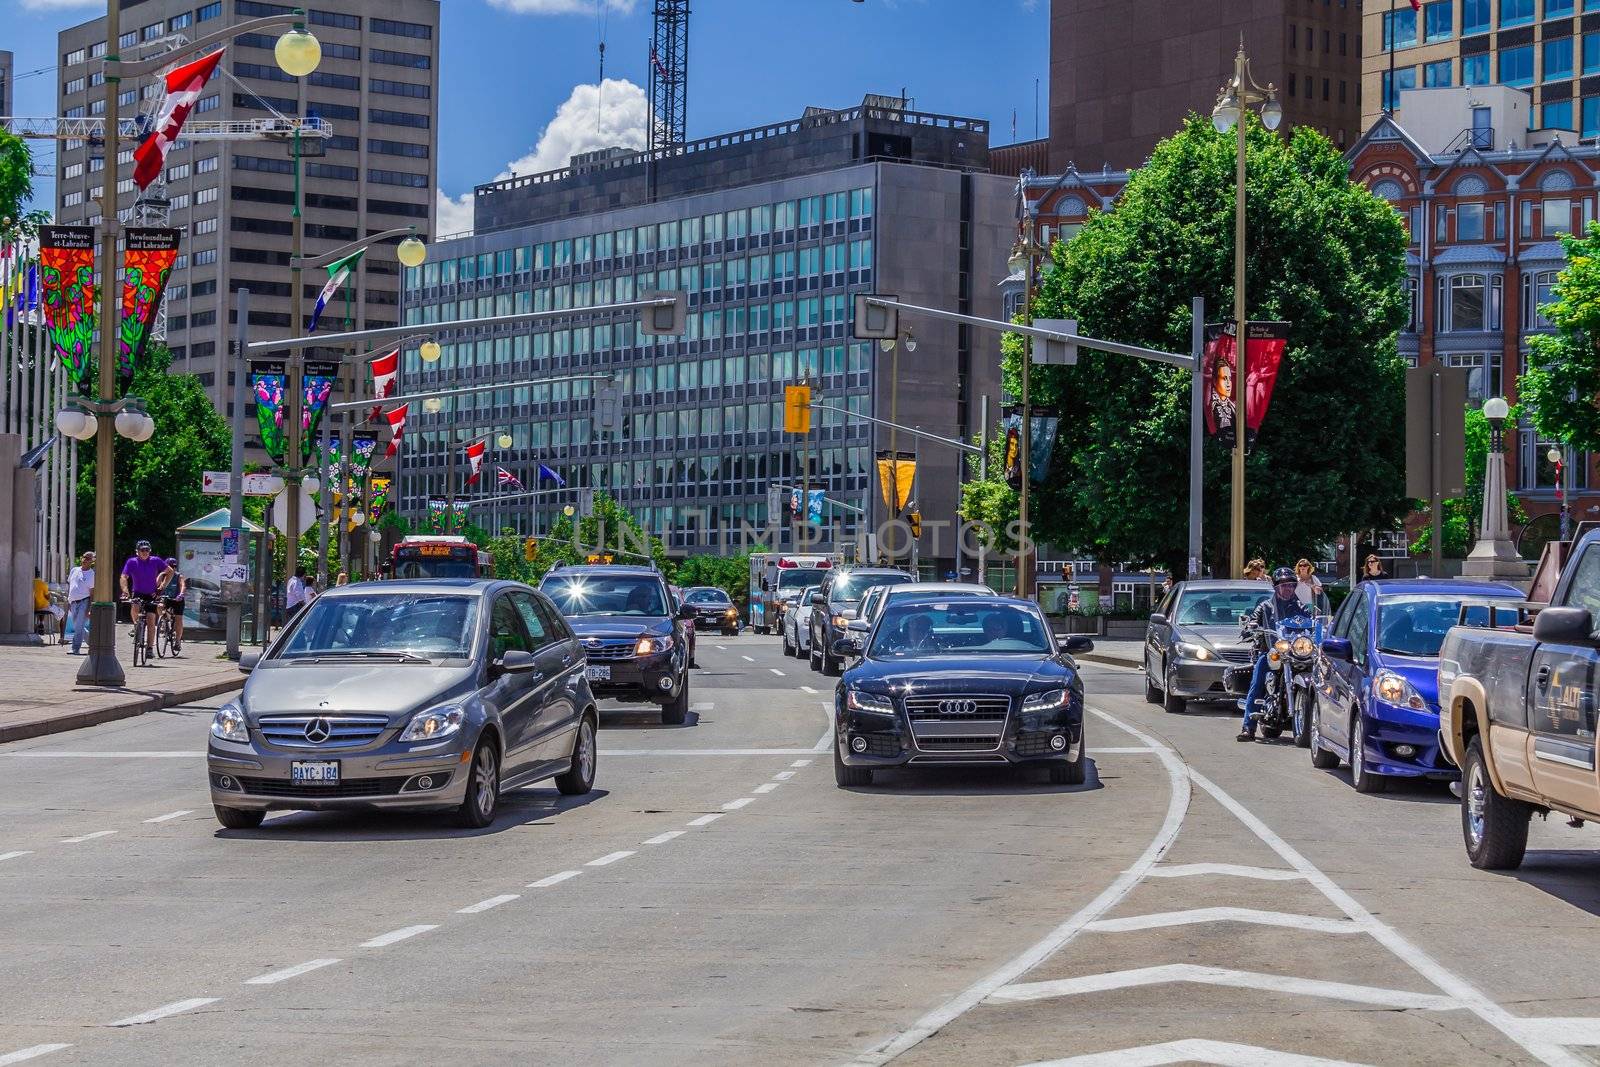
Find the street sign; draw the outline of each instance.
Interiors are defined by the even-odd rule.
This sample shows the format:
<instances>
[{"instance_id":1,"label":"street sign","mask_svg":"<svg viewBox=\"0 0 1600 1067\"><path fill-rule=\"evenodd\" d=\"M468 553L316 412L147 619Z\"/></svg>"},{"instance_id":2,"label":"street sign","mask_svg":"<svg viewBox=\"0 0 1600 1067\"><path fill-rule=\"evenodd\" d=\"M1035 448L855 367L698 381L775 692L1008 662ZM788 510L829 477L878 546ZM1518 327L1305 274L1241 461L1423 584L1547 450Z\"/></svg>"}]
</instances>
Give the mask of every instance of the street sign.
<instances>
[{"instance_id":1,"label":"street sign","mask_svg":"<svg viewBox=\"0 0 1600 1067\"><path fill-rule=\"evenodd\" d=\"M263 473L252 473L243 475L243 496L270 497L276 495L282 488L280 481L274 475ZM231 494L232 481L231 472L204 471L202 475L202 492L206 495L226 496Z\"/></svg>"},{"instance_id":2,"label":"street sign","mask_svg":"<svg viewBox=\"0 0 1600 1067\"><path fill-rule=\"evenodd\" d=\"M775 484L769 484L767 491L767 514L769 523L777 523L781 518L783 505L781 488Z\"/></svg>"},{"instance_id":3,"label":"street sign","mask_svg":"<svg viewBox=\"0 0 1600 1067\"><path fill-rule=\"evenodd\" d=\"M316 521L315 503L302 484L299 488L300 498L300 505L298 513L299 529L293 533L297 538L309 530ZM279 530L286 532L289 494L285 492L277 496L274 500L271 513L271 524Z\"/></svg>"},{"instance_id":4,"label":"street sign","mask_svg":"<svg viewBox=\"0 0 1600 1067\"><path fill-rule=\"evenodd\" d=\"M895 340L898 335L898 309L870 303L869 297L874 296L888 300L898 300L896 296L880 294L855 294L854 306L853 337L858 340Z\"/></svg>"},{"instance_id":5,"label":"street sign","mask_svg":"<svg viewBox=\"0 0 1600 1067\"><path fill-rule=\"evenodd\" d=\"M1078 345L1072 342L1035 337L1032 352L1032 363L1047 365L1076 365L1078 361ZM1035 328L1076 335L1078 330L1077 319L1036 319L1031 323Z\"/></svg>"},{"instance_id":6,"label":"street sign","mask_svg":"<svg viewBox=\"0 0 1600 1067\"><path fill-rule=\"evenodd\" d=\"M1417 499L1431 500L1435 493L1441 498L1459 497L1465 493L1465 450L1464 429L1468 371L1464 368L1448 368L1437 361L1424 366L1408 369L1406 379L1406 495ZM1439 451L1435 457L1436 437Z\"/></svg>"}]
</instances>

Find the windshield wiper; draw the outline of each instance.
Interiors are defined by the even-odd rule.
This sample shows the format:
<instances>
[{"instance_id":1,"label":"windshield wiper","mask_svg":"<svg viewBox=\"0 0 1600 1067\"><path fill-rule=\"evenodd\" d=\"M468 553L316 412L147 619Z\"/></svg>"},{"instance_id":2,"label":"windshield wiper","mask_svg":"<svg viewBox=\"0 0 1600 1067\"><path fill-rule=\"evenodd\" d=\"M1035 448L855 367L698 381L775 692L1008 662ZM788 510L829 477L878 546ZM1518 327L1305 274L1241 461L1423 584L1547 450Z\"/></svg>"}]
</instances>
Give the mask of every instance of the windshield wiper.
<instances>
[{"instance_id":1,"label":"windshield wiper","mask_svg":"<svg viewBox=\"0 0 1600 1067\"><path fill-rule=\"evenodd\" d=\"M433 660L405 651L345 651L319 654L309 658L298 656L289 656L283 657L294 662L313 663L334 662L347 659L378 659L411 664L431 664Z\"/></svg>"}]
</instances>

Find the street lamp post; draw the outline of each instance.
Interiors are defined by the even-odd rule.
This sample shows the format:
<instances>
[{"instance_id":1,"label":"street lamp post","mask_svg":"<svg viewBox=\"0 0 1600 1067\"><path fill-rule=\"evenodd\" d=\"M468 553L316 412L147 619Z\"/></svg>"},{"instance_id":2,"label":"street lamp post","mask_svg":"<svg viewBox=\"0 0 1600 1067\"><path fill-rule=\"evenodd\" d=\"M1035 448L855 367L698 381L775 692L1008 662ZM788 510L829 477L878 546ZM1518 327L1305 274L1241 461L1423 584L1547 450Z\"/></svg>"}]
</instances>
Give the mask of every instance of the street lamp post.
<instances>
[{"instance_id":1,"label":"street lamp post","mask_svg":"<svg viewBox=\"0 0 1600 1067\"><path fill-rule=\"evenodd\" d=\"M1527 577L1527 568L1510 539L1506 502L1504 442L1503 427L1510 410L1507 401L1499 396L1485 401L1483 412L1490 425L1491 433L1483 484L1483 499L1478 540L1462 565L1462 573L1465 577L1514 580Z\"/></svg>"},{"instance_id":2,"label":"street lamp post","mask_svg":"<svg viewBox=\"0 0 1600 1067\"><path fill-rule=\"evenodd\" d=\"M1560 516L1559 539L1564 542L1569 540L1570 514L1570 505L1568 489L1567 467L1564 461L1563 449L1552 447L1547 453L1547 458L1555 467L1557 495L1561 505Z\"/></svg>"},{"instance_id":3,"label":"street lamp post","mask_svg":"<svg viewBox=\"0 0 1600 1067\"><path fill-rule=\"evenodd\" d=\"M1248 404L1246 361L1246 282L1245 276L1247 111L1253 105L1259 105L1262 123L1269 131L1277 129L1283 117L1273 84L1264 88L1254 83L1241 39L1233 77L1220 91L1213 113L1213 124L1220 133L1236 132L1235 260L1234 311L1235 332L1234 415L1235 439L1232 460L1232 487L1230 537L1230 567L1233 578L1242 578L1245 559L1244 529L1245 521L1245 465Z\"/></svg>"},{"instance_id":4,"label":"street lamp post","mask_svg":"<svg viewBox=\"0 0 1600 1067\"><path fill-rule=\"evenodd\" d=\"M1030 526L1031 454L1031 427L1030 394L1032 354L1032 336L1024 333L1022 341L1019 447L1019 461L1021 468L1018 515L1020 540L1016 562L1015 590L1018 597L1029 596L1033 554ZM1013 274L1020 270L1024 273L1023 312L1027 325L1033 322L1033 287L1038 257L1043 251L1036 238L1037 209L1029 203L1022 216L1023 231L1020 235L1007 264ZM1026 200L1021 181L1018 193Z\"/></svg>"}]
</instances>

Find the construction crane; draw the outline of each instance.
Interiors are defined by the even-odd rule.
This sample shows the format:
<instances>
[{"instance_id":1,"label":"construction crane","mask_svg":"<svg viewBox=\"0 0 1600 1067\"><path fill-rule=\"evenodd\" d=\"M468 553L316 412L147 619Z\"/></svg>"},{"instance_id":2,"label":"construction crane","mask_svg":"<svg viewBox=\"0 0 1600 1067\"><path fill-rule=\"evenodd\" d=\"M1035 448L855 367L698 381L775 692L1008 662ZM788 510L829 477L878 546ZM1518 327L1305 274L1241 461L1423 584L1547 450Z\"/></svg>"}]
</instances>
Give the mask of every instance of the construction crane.
<instances>
[{"instance_id":1,"label":"construction crane","mask_svg":"<svg viewBox=\"0 0 1600 1067\"><path fill-rule=\"evenodd\" d=\"M649 92L651 103L648 149L652 151L684 143L687 138L688 40L689 0L654 0L654 27L649 75Z\"/></svg>"}]
</instances>

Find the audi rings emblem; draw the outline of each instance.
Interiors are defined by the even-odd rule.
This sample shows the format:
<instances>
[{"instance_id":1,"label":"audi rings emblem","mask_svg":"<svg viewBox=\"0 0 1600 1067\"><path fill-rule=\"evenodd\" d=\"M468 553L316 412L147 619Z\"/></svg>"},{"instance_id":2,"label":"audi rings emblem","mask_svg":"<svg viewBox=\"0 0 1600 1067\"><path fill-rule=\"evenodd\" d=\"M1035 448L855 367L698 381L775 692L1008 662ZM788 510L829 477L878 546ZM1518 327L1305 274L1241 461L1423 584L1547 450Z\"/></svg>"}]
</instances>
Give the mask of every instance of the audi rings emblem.
<instances>
[{"instance_id":1,"label":"audi rings emblem","mask_svg":"<svg viewBox=\"0 0 1600 1067\"><path fill-rule=\"evenodd\" d=\"M304 728L304 735L307 741L313 744L320 744L328 740L331 735L331 727L327 719L322 717L318 717L309 721Z\"/></svg>"},{"instance_id":2,"label":"audi rings emblem","mask_svg":"<svg viewBox=\"0 0 1600 1067\"><path fill-rule=\"evenodd\" d=\"M976 700L966 699L941 700L939 707L940 715L951 716L965 716L975 714L977 710Z\"/></svg>"}]
</instances>

